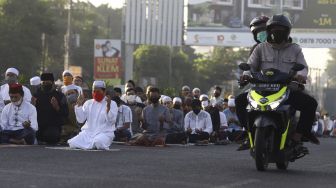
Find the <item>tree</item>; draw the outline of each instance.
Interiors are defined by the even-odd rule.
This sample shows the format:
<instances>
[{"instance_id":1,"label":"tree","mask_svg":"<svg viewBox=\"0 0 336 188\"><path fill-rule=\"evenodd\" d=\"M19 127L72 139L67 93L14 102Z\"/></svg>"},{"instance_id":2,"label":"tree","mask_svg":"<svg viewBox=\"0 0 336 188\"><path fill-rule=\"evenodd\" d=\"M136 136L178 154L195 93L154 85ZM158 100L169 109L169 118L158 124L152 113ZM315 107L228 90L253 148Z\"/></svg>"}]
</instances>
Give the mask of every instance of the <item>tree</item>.
<instances>
[{"instance_id":1,"label":"tree","mask_svg":"<svg viewBox=\"0 0 336 188\"><path fill-rule=\"evenodd\" d=\"M136 49L134 53L135 67L134 71L136 80L140 80L143 78L148 78L152 77L156 78L158 86L163 88L166 87L180 88L183 84L192 82L194 78L194 73L192 64L189 62L188 57L180 48L174 48L172 51L172 85L169 85L169 71L170 55L171 51L169 47L152 46L142 45Z\"/></svg>"},{"instance_id":2,"label":"tree","mask_svg":"<svg viewBox=\"0 0 336 188\"><path fill-rule=\"evenodd\" d=\"M41 62L45 61L46 71L53 72L55 77L60 77L63 71L64 53L64 37L67 28L68 0L30 0L29 3L21 0L2 0L0 3L0 54L2 67L16 67L24 74L26 78L39 74ZM106 4L99 7L95 7L91 4L86 2L74 1L72 8L72 15L71 24L72 30L71 35L79 34L81 43L80 47L71 46L71 54L70 65L78 65L83 67L83 75L86 80L92 80L93 72L93 42L95 38L110 38L121 39L121 9L111 9ZM45 49L42 49L42 43L41 39L42 33L45 33ZM42 58L42 50L45 54L45 58Z\"/></svg>"},{"instance_id":3,"label":"tree","mask_svg":"<svg viewBox=\"0 0 336 188\"><path fill-rule=\"evenodd\" d=\"M207 56L203 56L195 60L194 66L199 74L199 79L200 83L199 84L201 88L206 90L215 85L221 85L227 88L229 87L228 85L228 81L236 80L236 73L238 73L238 66L237 66L239 62L247 62L249 55L249 50L244 48L220 47L215 47L211 54Z\"/></svg>"},{"instance_id":4,"label":"tree","mask_svg":"<svg viewBox=\"0 0 336 188\"><path fill-rule=\"evenodd\" d=\"M19 69L21 73L27 74L29 76L36 74L39 69L39 65L41 61L41 33L53 34L56 29L54 26L55 21L54 21L48 8L48 3L44 1L32 0L24 6L22 6L22 1L18 0L8 0L6 1L2 1L1 8L0 25L1 23L0 32L0 54L2 67L15 67Z\"/></svg>"}]
</instances>

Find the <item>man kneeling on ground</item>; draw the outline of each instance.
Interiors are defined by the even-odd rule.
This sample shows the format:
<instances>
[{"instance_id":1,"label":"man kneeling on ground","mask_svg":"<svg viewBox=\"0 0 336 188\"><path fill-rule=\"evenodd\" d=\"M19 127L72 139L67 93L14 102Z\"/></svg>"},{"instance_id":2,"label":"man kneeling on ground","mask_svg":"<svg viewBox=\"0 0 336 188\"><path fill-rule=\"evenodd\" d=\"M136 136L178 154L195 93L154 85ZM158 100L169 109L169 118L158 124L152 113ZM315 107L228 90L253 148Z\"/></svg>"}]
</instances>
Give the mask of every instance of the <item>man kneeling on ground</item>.
<instances>
[{"instance_id":1,"label":"man kneeling on ground","mask_svg":"<svg viewBox=\"0 0 336 188\"><path fill-rule=\"evenodd\" d=\"M145 132L135 135L130 142L131 145L152 146L158 145L163 146L165 145L166 131L170 126L171 122L171 118L169 110L166 106L164 106L159 103L160 95L160 89L153 87L149 89L149 95L150 105L146 106L143 111L142 116L142 127Z\"/></svg>"},{"instance_id":2,"label":"man kneeling on ground","mask_svg":"<svg viewBox=\"0 0 336 188\"><path fill-rule=\"evenodd\" d=\"M201 105L201 101L197 99L193 99L191 105L192 109L185 117L185 121L184 126L186 131L189 138L189 142L193 143L202 141L202 143L207 144L209 140L209 137L212 131L212 123L210 114L202 109Z\"/></svg>"},{"instance_id":3,"label":"man kneeling on ground","mask_svg":"<svg viewBox=\"0 0 336 188\"><path fill-rule=\"evenodd\" d=\"M24 92L21 84L9 84L9 94L11 102L5 106L2 112L1 119L1 125L2 131L1 133L2 137L1 142L4 143L23 144L27 144L31 145L34 144L35 138L35 133L38 129L37 120L37 115L36 108L31 104L23 99L24 95Z\"/></svg>"},{"instance_id":4,"label":"man kneeling on ground","mask_svg":"<svg viewBox=\"0 0 336 188\"><path fill-rule=\"evenodd\" d=\"M131 108L125 105L124 105L122 100L117 96L115 96L112 98L114 102L115 101L118 107L118 113L116 121L116 129L114 133L115 135L115 141L121 141L125 142L129 141L132 135L131 133L132 113Z\"/></svg>"},{"instance_id":5,"label":"man kneeling on ground","mask_svg":"<svg viewBox=\"0 0 336 188\"><path fill-rule=\"evenodd\" d=\"M69 140L68 141L70 148L89 149L97 149L108 150L110 145L111 145L114 137L115 124L118 112L118 108L115 102L110 100L112 99L106 96L106 91L105 93L106 86L104 81L95 81L93 84L93 99L89 100L84 103L84 97L80 96L75 107L76 118L79 123L83 123L86 122L82 128L80 133L75 137Z\"/></svg>"}]
</instances>

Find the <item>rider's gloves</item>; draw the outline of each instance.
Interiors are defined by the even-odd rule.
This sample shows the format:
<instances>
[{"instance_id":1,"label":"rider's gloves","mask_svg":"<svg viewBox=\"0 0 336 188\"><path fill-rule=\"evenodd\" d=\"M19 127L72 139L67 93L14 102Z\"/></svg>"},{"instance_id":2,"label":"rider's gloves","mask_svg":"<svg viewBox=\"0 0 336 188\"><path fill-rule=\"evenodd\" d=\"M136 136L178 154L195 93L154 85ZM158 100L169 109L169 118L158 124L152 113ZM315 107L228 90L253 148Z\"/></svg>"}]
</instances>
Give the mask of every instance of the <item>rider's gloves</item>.
<instances>
[{"instance_id":1,"label":"rider's gloves","mask_svg":"<svg viewBox=\"0 0 336 188\"><path fill-rule=\"evenodd\" d=\"M298 74L294 77L294 80L298 81L299 83L304 84L306 83L306 77Z\"/></svg>"}]
</instances>

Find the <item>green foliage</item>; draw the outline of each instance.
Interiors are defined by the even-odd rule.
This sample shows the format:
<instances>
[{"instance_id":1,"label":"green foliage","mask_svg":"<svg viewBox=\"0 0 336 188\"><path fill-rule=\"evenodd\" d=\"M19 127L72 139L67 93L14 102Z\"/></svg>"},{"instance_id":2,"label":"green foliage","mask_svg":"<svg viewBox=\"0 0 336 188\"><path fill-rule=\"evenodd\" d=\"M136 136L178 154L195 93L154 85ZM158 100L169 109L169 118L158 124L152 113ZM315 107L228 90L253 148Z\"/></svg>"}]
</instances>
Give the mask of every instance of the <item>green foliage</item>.
<instances>
[{"instance_id":1,"label":"green foliage","mask_svg":"<svg viewBox=\"0 0 336 188\"><path fill-rule=\"evenodd\" d=\"M221 85L231 89L231 80L235 80L238 67L237 62L246 62L249 55L249 49L242 49L216 47L211 54L207 56L205 55L195 54L195 50L189 47L178 48L174 48L172 54L172 83L170 86L168 81L169 75L169 61L170 56L169 53L170 49L166 47L148 46L142 45L134 52L135 66L135 74L136 80L140 80L145 77L153 77L157 79L158 85L159 87L168 88L175 88L175 91L179 91L183 85L188 85L192 87L199 87L204 92L214 85Z\"/></svg>"},{"instance_id":2,"label":"green foliage","mask_svg":"<svg viewBox=\"0 0 336 188\"><path fill-rule=\"evenodd\" d=\"M235 80L238 72L238 62L247 62L249 54L249 50L244 48L238 48L240 49L235 48L221 47L215 47L211 54L207 56L202 56L195 60L194 67L200 75L198 81L199 81L198 85L203 90L208 90L211 86L216 85L221 85L223 86L228 85L228 81ZM226 86L229 87L231 86Z\"/></svg>"},{"instance_id":3,"label":"green foliage","mask_svg":"<svg viewBox=\"0 0 336 188\"><path fill-rule=\"evenodd\" d=\"M42 33L45 33L45 51L46 55L45 59L46 71L53 72L56 78L60 77L63 70L64 54L64 37L67 28L68 0L31 0L27 1L17 0L0 0L0 44L1 72L8 67L17 67L24 76L29 78L40 73L40 68L42 60L42 43L41 39ZM83 75L85 80L92 80L93 72L93 42L95 38L108 38L121 39L121 17L122 13L121 9L114 10L105 5L99 7L95 7L89 3L78 1L73 1L71 25L71 34L80 34L80 47L71 46L71 54L70 65L77 65L83 67ZM74 39L71 43L74 44Z\"/></svg>"},{"instance_id":4,"label":"green foliage","mask_svg":"<svg viewBox=\"0 0 336 188\"><path fill-rule=\"evenodd\" d=\"M161 93L162 95L171 96L177 96L178 94L178 93L175 88L170 88L172 87L168 88L164 88Z\"/></svg>"}]
</instances>

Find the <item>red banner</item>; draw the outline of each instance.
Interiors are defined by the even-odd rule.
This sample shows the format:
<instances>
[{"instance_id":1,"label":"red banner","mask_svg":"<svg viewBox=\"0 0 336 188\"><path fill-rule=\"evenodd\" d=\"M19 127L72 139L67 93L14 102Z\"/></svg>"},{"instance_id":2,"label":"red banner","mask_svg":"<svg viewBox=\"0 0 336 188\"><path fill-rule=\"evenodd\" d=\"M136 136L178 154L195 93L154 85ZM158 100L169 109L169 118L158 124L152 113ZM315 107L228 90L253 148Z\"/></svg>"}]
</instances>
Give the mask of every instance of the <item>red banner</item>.
<instances>
[{"instance_id":1,"label":"red banner","mask_svg":"<svg viewBox=\"0 0 336 188\"><path fill-rule=\"evenodd\" d=\"M121 75L121 58L119 57L115 58L109 57L95 57L94 68L94 78L97 79L120 79Z\"/></svg>"}]
</instances>

